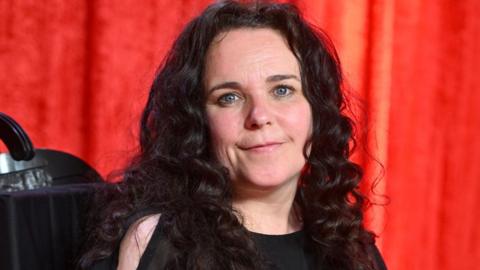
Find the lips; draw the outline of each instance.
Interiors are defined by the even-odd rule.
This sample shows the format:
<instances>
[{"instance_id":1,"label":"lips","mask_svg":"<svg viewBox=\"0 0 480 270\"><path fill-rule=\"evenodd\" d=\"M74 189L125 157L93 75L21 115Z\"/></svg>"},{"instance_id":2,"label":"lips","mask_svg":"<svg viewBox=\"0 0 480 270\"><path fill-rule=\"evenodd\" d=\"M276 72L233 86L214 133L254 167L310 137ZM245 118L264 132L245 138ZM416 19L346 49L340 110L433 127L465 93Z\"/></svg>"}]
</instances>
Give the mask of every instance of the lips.
<instances>
[{"instance_id":1,"label":"lips","mask_svg":"<svg viewBox=\"0 0 480 270\"><path fill-rule=\"evenodd\" d=\"M268 143L252 144L254 145L240 146L239 148L245 151L256 152L269 152L274 150L279 147L282 143L280 142L266 142Z\"/></svg>"}]
</instances>

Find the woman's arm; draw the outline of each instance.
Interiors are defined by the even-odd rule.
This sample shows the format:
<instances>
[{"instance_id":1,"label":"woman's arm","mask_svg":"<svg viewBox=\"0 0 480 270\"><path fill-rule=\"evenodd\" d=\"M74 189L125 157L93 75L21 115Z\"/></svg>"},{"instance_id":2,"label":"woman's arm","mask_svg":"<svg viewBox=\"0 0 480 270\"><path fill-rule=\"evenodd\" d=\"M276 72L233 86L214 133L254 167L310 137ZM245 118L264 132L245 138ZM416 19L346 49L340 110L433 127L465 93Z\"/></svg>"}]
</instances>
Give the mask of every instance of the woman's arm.
<instances>
[{"instance_id":1,"label":"woman's arm","mask_svg":"<svg viewBox=\"0 0 480 270\"><path fill-rule=\"evenodd\" d=\"M158 222L160 214L148 216L137 221L130 226L121 243L120 247L117 270L133 270L137 269L140 259L146 248L150 240Z\"/></svg>"}]
</instances>

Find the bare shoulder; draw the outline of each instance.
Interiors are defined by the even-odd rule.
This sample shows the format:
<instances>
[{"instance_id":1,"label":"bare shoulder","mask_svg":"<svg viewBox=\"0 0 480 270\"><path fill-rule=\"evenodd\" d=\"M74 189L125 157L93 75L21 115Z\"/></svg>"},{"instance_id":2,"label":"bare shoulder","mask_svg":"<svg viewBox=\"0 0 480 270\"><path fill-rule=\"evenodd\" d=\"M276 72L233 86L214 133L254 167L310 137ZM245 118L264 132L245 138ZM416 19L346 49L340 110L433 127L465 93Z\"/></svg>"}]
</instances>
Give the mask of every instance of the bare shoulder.
<instances>
[{"instance_id":1,"label":"bare shoulder","mask_svg":"<svg viewBox=\"0 0 480 270\"><path fill-rule=\"evenodd\" d=\"M139 263L140 259L146 248L151 238L157 224L159 220L160 214L152 215L140 219L131 225L127 231L121 243L120 248L118 262L118 270L132 270L136 269Z\"/></svg>"}]
</instances>

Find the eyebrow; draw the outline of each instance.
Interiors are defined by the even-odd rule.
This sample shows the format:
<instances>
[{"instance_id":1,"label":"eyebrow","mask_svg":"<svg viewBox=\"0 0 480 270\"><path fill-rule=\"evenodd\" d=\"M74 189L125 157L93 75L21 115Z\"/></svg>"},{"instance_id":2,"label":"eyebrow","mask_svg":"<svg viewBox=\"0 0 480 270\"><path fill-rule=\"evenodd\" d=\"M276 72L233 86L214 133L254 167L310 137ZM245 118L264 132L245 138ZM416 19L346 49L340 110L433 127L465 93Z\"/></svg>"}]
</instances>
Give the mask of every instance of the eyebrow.
<instances>
[{"instance_id":1,"label":"eyebrow","mask_svg":"<svg viewBox=\"0 0 480 270\"><path fill-rule=\"evenodd\" d=\"M207 92L210 93L216 90L227 88L233 89L237 90L241 88L241 87L240 83L233 81L227 81L214 86ZM300 82L302 81L295 75L285 74L287 75L280 74L278 75L272 75L268 77L267 76L266 82L270 83L275 82L277 82L289 79L294 79Z\"/></svg>"},{"instance_id":2,"label":"eyebrow","mask_svg":"<svg viewBox=\"0 0 480 270\"><path fill-rule=\"evenodd\" d=\"M269 82L276 82L289 79L294 79L300 82L300 80L296 75L292 75L288 74L289 75L273 75L268 77L266 81Z\"/></svg>"}]
</instances>

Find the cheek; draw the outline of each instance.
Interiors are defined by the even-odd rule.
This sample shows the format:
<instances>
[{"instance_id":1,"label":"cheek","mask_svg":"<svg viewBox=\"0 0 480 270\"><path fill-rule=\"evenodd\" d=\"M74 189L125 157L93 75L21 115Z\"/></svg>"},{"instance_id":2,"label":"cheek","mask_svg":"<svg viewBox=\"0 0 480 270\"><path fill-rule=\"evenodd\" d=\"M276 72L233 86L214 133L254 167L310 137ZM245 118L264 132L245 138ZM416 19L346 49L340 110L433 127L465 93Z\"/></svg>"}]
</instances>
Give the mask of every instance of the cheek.
<instances>
[{"instance_id":1,"label":"cheek","mask_svg":"<svg viewBox=\"0 0 480 270\"><path fill-rule=\"evenodd\" d=\"M236 136L237 138L236 126L232 118L227 114L213 114L208 116L209 123L212 140L212 145L216 153L222 155L226 148L235 144Z\"/></svg>"},{"instance_id":2,"label":"cheek","mask_svg":"<svg viewBox=\"0 0 480 270\"><path fill-rule=\"evenodd\" d=\"M305 103L300 106L292 107L286 114L286 119L288 123L290 131L295 133L295 137L297 137L297 139L306 140L311 136L313 127L312 112L308 103Z\"/></svg>"}]
</instances>

